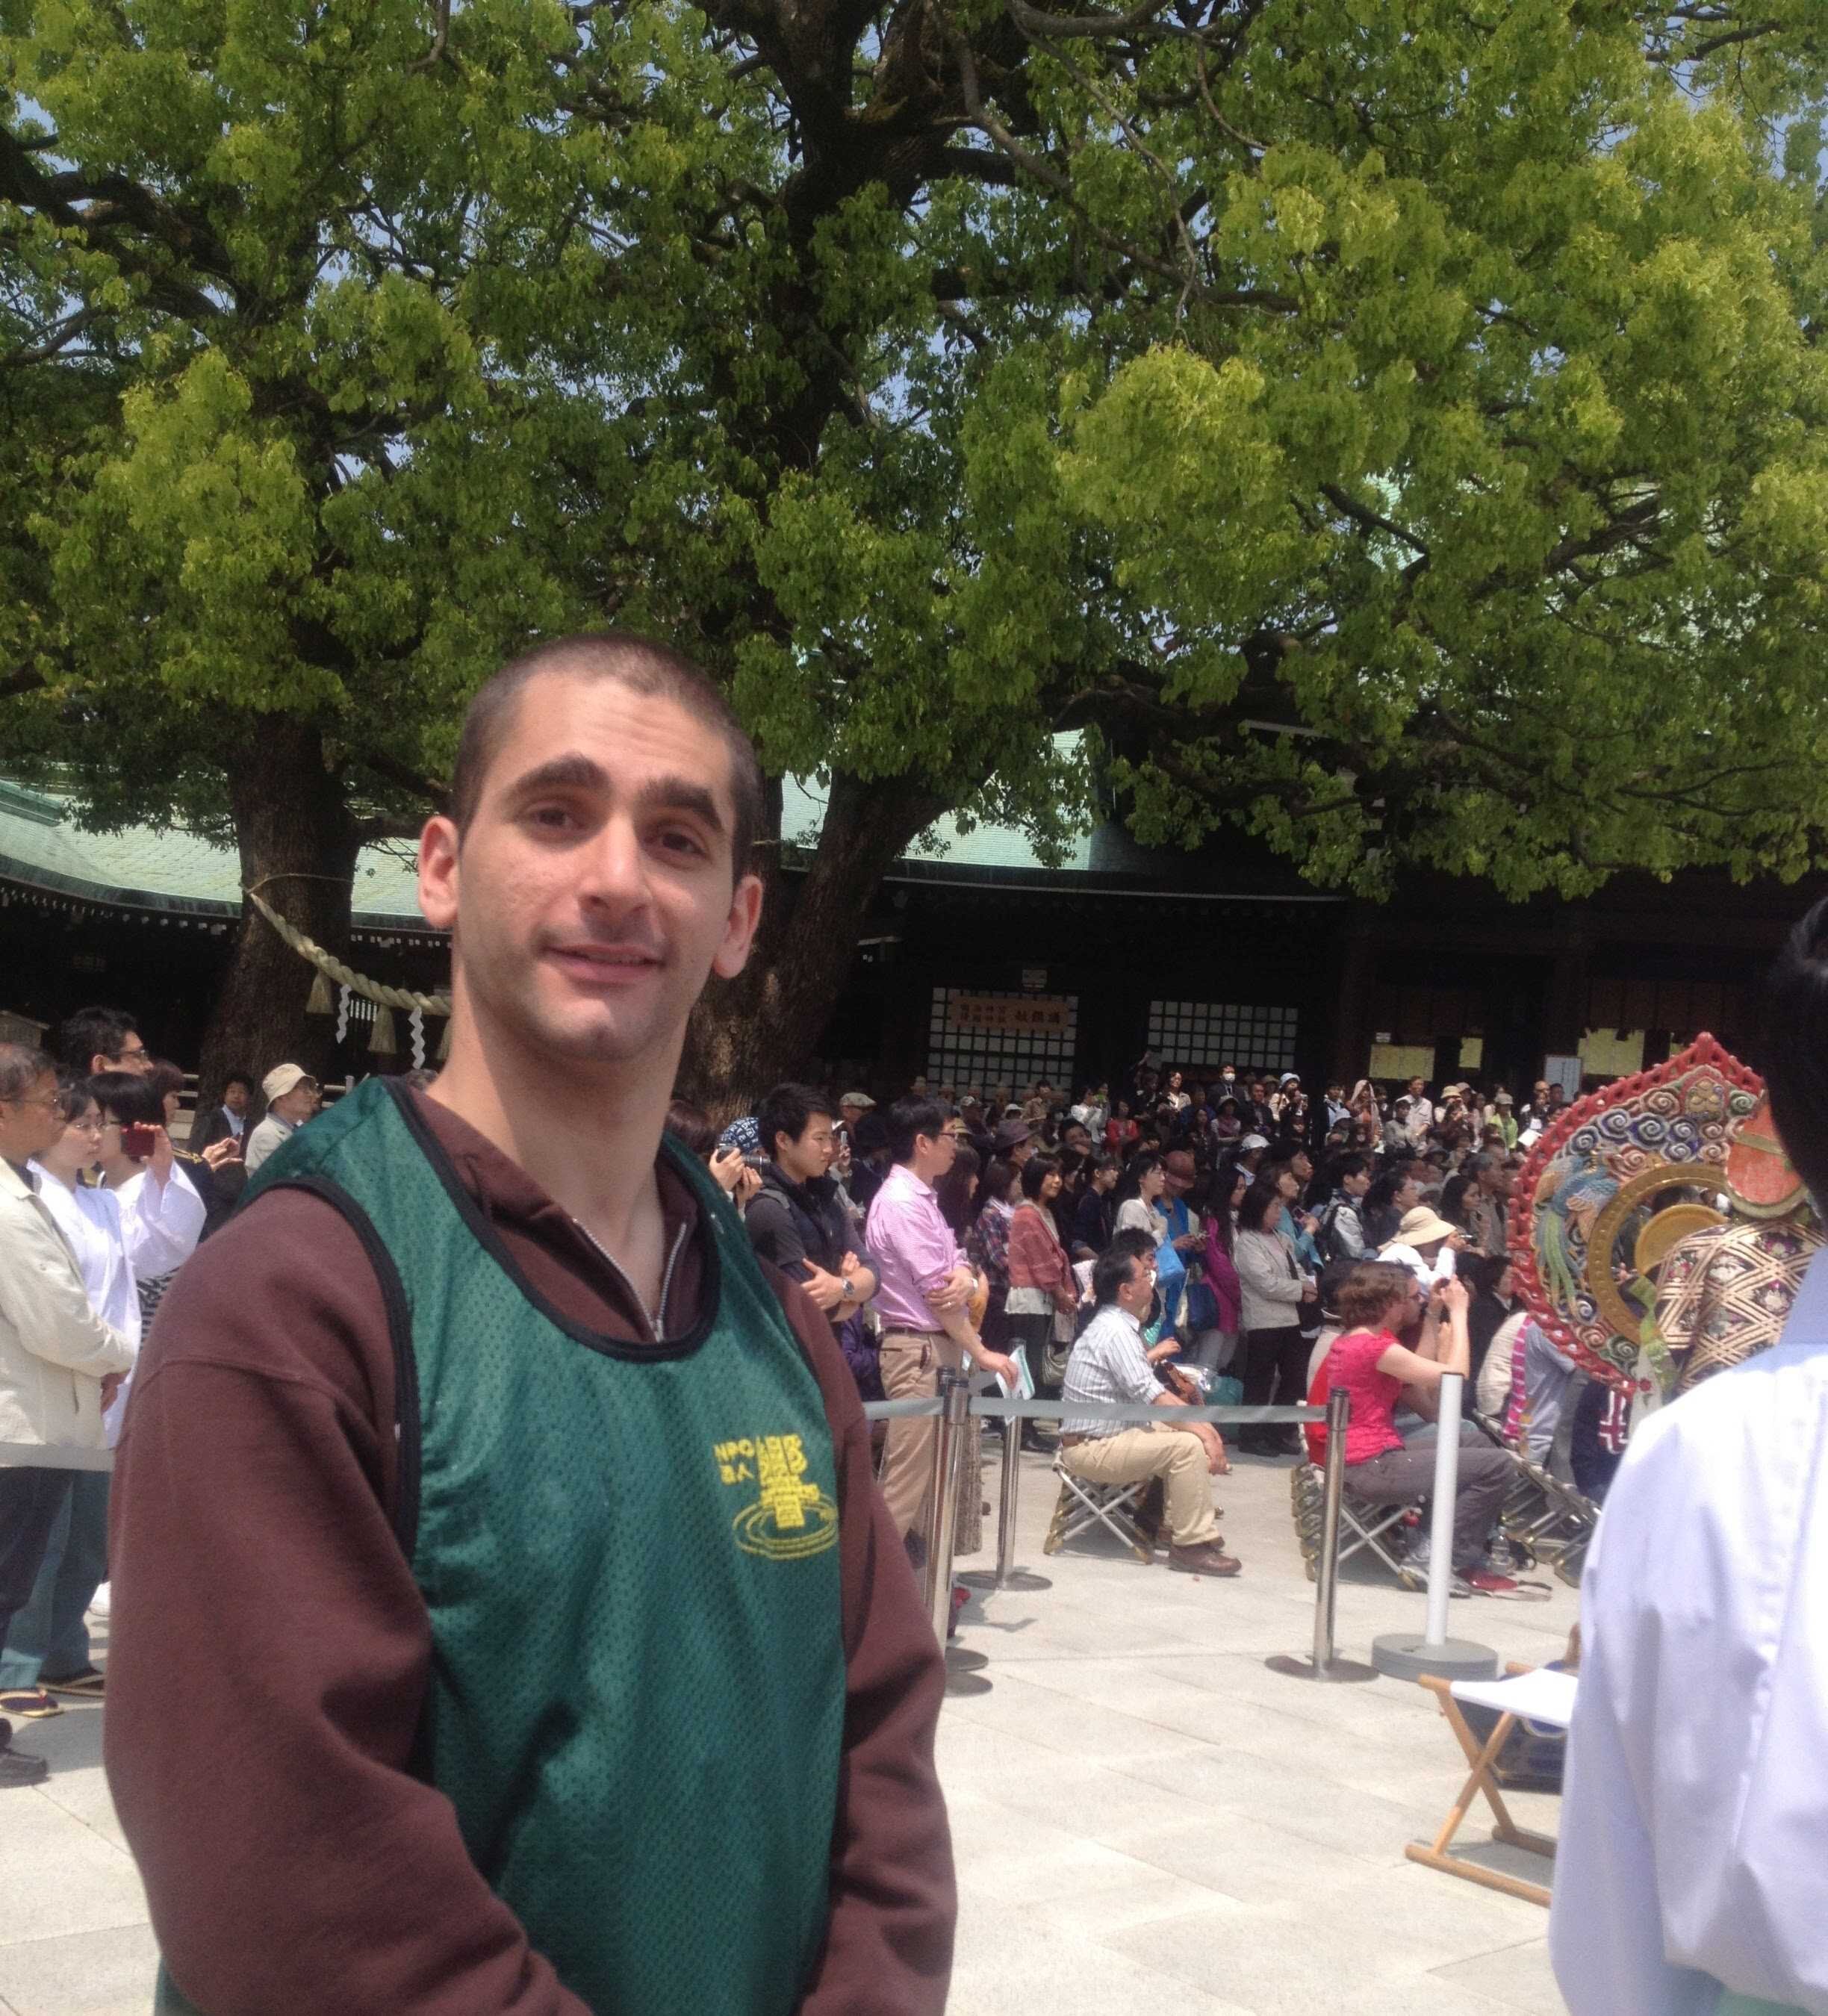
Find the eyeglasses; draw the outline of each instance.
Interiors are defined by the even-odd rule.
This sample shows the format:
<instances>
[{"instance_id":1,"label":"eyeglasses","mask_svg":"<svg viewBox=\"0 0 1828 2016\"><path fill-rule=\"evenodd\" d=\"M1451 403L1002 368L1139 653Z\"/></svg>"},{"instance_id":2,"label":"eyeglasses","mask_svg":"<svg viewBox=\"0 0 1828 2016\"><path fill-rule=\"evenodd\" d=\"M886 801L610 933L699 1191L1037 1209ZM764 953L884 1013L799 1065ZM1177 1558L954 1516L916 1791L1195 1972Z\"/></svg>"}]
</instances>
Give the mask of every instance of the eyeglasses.
<instances>
[{"instance_id":1,"label":"eyeglasses","mask_svg":"<svg viewBox=\"0 0 1828 2016\"><path fill-rule=\"evenodd\" d=\"M67 1123L69 1129L81 1132L100 1135L109 1123L104 1121L99 1114L92 1114L85 1117L72 1120Z\"/></svg>"},{"instance_id":2,"label":"eyeglasses","mask_svg":"<svg viewBox=\"0 0 1828 2016\"><path fill-rule=\"evenodd\" d=\"M20 1107L34 1107L47 1111L56 1111L59 1104L59 1095L54 1091L47 1096L32 1097L22 1097L9 1101L0 1103Z\"/></svg>"}]
</instances>

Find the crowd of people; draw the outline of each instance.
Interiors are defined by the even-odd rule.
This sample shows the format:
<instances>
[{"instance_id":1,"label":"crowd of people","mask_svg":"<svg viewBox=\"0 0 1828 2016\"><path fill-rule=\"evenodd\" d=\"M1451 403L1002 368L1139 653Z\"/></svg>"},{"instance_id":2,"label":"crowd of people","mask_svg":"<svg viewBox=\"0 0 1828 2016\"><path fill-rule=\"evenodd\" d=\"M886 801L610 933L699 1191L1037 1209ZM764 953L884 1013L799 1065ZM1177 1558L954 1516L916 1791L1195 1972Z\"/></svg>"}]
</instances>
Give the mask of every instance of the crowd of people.
<instances>
[{"instance_id":1,"label":"crowd of people","mask_svg":"<svg viewBox=\"0 0 1828 2016\"><path fill-rule=\"evenodd\" d=\"M1425 1489L1426 1448L1406 1445L1391 1417L1400 1393L1410 1427L1461 1335L1482 1406L1546 1455L1574 1369L1513 1305L1506 1251L1508 1191L1522 1153L1565 1100L1546 1083L1519 1110L1507 1090L1333 1084L1313 1100L1295 1073L1269 1078L1226 1066L1202 1080L1145 1056L1120 1087L1086 1085L1075 1100L1043 1081L983 1089L913 1082L898 1100L784 1084L721 1135L703 1112L676 1100L668 1125L732 1197L757 1258L794 1280L829 1321L863 1399L930 1395L941 1369L968 1368L1017 1392L1090 1404L1231 1401L1265 1407L1322 1400L1335 1380L1354 1394L1353 1485L1366 1502ZM1 1306L13 1357L67 1366L77 1376L77 1418L57 1439L103 1449L117 1440L138 1343L178 1268L230 1212L246 1179L323 1107L318 1082L295 1063L230 1074L218 1106L178 1129L182 1072L148 1053L131 1013L96 1006L67 1020L52 1060L13 1052L0 1097L27 1240L52 1226L75 1260L87 1306L63 1310L70 1337L49 1345L45 1312ZM34 1501L6 1523L0 1585L0 1716L34 1721L106 1684L89 1658L85 1614L107 1607L106 1471L0 1470L0 1492ZM1222 1578L1239 1572L1214 1520L1207 1479L1229 1467L1224 1438L1204 1422L1172 1435L1088 1417L1021 1424L1023 1442L1093 1482L1158 1478L1170 1568ZM918 1562L928 1510L933 1422L900 1419L878 1434L878 1481L897 1529ZM1502 1584L1481 1556L1503 1478L1479 1448L1463 1463L1463 1568L1469 1589ZM1237 1437L1240 1453L1271 1459L1307 1454L1297 1430L1264 1427ZM960 1494L960 1537L974 1544L980 1506L975 1463ZM0 1749L0 1782L35 1780L41 1761Z\"/></svg>"},{"instance_id":2,"label":"crowd of people","mask_svg":"<svg viewBox=\"0 0 1828 2016\"><path fill-rule=\"evenodd\" d=\"M1552 1437L1574 1369L1516 1305L1507 1251L1510 1187L1526 1150L1567 1102L1560 1088L1539 1082L1520 1109L1508 1089L1332 1084L1312 1100L1296 1073L1268 1078L1225 1066L1201 1081L1146 1055L1118 1089L1088 1085L1075 1100L1047 1083L959 1088L917 1078L886 1106L869 1093L784 1085L720 1135L702 1111L675 1101L669 1123L730 1190L760 1255L797 1278L833 1320L864 1399L930 1396L944 1369L997 1377L1006 1391L1071 1402L1175 1406L1200 1401L1267 1407L1322 1403L1334 1384L1354 1395L1351 1484L1367 1503L1426 1496L1432 1463L1429 1420L1441 1369L1481 1378L1495 1420L1539 1445ZM1204 1422L1171 1434L1088 1415L1023 1424L1024 1441L1092 1482L1160 1480L1145 1517L1166 1525L1170 1568L1223 1578L1240 1571L1218 1531L1205 1480L1229 1467L1224 1439ZM1456 1593L1517 1594L1493 1520L1510 1471L1502 1450L1471 1437L1461 1462ZM928 1509L932 1421L898 1418L885 1434L880 1481L898 1528L918 1557ZM1320 1440L1293 1427L1258 1426L1236 1437L1240 1453L1269 1460L1318 1453ZM976 1463L967 1462L959 1523L969 1538L979 1510Z\"/></svg>"}]
</instances>

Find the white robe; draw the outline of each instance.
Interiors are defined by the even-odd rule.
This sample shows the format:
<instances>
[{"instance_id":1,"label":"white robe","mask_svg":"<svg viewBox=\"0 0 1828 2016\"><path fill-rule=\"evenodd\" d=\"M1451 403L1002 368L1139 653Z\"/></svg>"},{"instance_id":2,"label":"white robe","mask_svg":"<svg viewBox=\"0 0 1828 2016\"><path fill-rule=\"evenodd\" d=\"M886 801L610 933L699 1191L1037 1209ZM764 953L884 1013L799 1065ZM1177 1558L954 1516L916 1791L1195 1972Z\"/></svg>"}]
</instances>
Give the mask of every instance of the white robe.
<instances>
[{"instance_id":1,"label":"white robe","mask_svg":"<svg viewBox=\"0 0 1828 2016\"><path fill-rule=\"evenodd\" d=\"M1574 2016L1715 2016L1722 1989L1828 2016L1828 1254L1814 1261L1777 1346L1706 1383L1640 1424L1612 1488L1582 1580L1583 1661L1570 1747L1549 1934L1555 1973Z\"/></svg>"},{"instance_id":2,"label":"white robe","mask_svg":"<svg viewBox=\"0 0 1828 2016\"><path fill-rule=\"evenodd\" d=\"M35 1162L39 1197L72 1247L90 1304L98 1316L131 1342L136 1353L141 1340L142 1319L135 1282L124 1236L122 1214L118 1193L103 1187L70 1187ZM117 1444L131 1372L103 1417L108 1446Z\"/></svg>"},{"instance_id":3,"label":"white robe","mask_svg":"<svg viewBox=\"0 0 1828 2016\"><path fill-rule=\"evenodd\" d=\"M157 1279L175 1270L196 1248L207 1219L207 1207L182 1168L175 1165L163 1186L156 1183L149 1169L142 1170L113 1193L119 1201L123 1237L135 1278L140 1281Z\"/></svg>"}]
</instances>

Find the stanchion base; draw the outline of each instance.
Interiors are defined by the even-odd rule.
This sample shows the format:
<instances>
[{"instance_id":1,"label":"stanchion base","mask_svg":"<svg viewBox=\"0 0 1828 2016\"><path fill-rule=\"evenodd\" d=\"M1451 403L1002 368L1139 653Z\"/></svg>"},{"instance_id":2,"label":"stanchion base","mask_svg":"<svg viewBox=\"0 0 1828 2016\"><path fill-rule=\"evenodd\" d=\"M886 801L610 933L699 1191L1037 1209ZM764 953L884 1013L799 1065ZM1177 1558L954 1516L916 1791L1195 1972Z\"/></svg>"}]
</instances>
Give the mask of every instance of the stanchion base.
<instances>
[{"instance_id":1,"label":"stanchion base","mask_svg":"<svg viewBox=\"0 0 1828 2016\"><path fill-rule=\"evenodd\" d=\"M945 1655L947 1676L945 1692L949 1697L982 1694L992 1690L992 1681L978 1669L989 1664L987 1655L956 1645L948 1647Z\"/></svg>"},{"instance_id":2,"label":"stanchion base","mask_svg":"<svg viewBox=\"0 0 1828 2016\"><path fill-rule=\"evenodd\" d=\"M1373 1641L1372 1656L1376 1671L1387 1676L1412 1681L1427 1675L1448 1679L1490 1679L1497 1677L1499 1658L1495 1650L1474 1642L1451 1638L1430 1647L1421 1634L1400 1633L1382 1636Z\"/></svg>"},{"instance_id":3,"label":"stanchion base","mask_svg":"<svg viewBox=\"0 0 1828 2016\"><path fill-rule=\"evenodd\" d=\"M1268 1670L1284 1676L1335 1683L1357 1683L1373 1680L1380 1676L1375 1667L1336 1657L1325 1666L1318 1667L1311 1658L1294 1655L1273 1655L1265 1661Z\"/></svg>"},{"instance_id":4,"label":"stanchion base","mask_svg":"<svg viewBox=\"0 0 1828 2016\"><path fill-rule=\"evenodd\" d=\"M977 1589L991 1592L1002 1589L1026 1593L1038 1592L1052 1588L1051 1579L1024 1569L1013 1569L1000 1583L994 1571L972 1571L955 1576L956 1582Z\"/></svg>"}]
</instances>

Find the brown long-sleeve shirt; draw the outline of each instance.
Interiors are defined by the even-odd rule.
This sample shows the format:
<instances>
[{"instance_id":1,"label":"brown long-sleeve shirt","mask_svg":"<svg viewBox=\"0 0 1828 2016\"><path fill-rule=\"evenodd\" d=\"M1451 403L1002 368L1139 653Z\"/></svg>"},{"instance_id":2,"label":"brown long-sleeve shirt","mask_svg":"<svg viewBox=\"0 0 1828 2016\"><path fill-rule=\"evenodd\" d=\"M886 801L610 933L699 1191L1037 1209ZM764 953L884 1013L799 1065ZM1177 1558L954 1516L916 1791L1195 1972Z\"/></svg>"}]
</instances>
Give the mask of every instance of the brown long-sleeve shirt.
<instances>
[{"instance_id":1,"label":"brown long-sleeve shirt","mask_svg":"<svg viewBox=\"0 0 1828 2016\"><path fill-rule=\"evenodd\" d=\"M166 1297L142 1359L114 1477L106 1769L120 1818L146 1881L155 1931L176 1981L209 2016L294 2016L304 2007L420 2016L588 2016L468 1859L450 1802L408 1771L432 1650L427 1614L394 1530L394 1369L383 1293L356 1234L330 1204L283 1189L257 1199L190 1260ZM798 1287L765 1269L819 1382L837 1453L847 1704L826 1940L804 2015L927 2016L945 2007L955 1902L948 1827L931 1752L945 1673L905 1555L873 1483L868 1426L829 1327ZM420 1100L420 1111L532 1284L570 1319L628 1343L646 1331L627 1287L566 1214L513 1162L435 1101ZM658 1167L669 1250L680 1223L692 1228L671 1282L663 1328L675 1335L692 1326L701 1285L698 1204L662 1161ZM668 1709L651 1704L657 1741Z\"/></svg>"}]
</instances>

